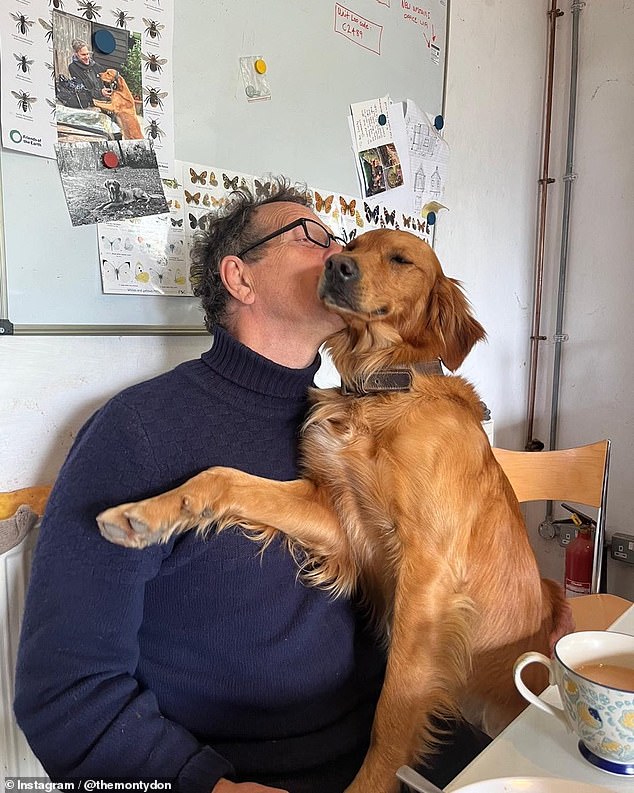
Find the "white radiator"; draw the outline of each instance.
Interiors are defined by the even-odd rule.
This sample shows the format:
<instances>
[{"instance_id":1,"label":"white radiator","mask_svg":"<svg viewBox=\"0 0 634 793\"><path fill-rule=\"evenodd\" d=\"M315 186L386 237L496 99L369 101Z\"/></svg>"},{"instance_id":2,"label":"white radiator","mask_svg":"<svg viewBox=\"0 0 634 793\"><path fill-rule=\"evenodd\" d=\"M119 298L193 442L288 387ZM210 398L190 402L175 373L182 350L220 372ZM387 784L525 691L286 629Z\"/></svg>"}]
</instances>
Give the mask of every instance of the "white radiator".
<instances>
[{"instance_id":1,"label":"white radiator","mask_svg":"<svg viewBox=\"0 0 634 793\"><path fill-rule=\"evenodd\" d=\"M20 544L0 556L0 780L6 776L33 776L47 778L44 770L31 751L25 738L16 723L12 706L14 695L15 673L15 665L22 613L24 609L25 596L33 551L37 537L37 530L32 530Z\"/></svg>"}]
</instances>

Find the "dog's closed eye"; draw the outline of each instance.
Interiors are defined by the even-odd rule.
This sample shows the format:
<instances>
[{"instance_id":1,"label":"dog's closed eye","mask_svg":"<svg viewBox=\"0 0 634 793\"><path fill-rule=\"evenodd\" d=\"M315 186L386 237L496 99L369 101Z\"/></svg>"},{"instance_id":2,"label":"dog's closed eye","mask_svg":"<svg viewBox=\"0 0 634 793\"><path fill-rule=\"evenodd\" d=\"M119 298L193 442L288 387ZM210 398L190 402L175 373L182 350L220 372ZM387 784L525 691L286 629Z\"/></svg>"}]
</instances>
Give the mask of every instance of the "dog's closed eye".
<instances>
[{"instance_id":1,"label":"dog's closed eye","mask_svg":"<svg viewBox=\"0 0 634 793\"><path fill-rule=\"evenodd\" d=\"M413 262L401 254L396 253L391 256L391 261L397 264L403 265L408 264L412 264Z\"/></svg>"}]
</instances>

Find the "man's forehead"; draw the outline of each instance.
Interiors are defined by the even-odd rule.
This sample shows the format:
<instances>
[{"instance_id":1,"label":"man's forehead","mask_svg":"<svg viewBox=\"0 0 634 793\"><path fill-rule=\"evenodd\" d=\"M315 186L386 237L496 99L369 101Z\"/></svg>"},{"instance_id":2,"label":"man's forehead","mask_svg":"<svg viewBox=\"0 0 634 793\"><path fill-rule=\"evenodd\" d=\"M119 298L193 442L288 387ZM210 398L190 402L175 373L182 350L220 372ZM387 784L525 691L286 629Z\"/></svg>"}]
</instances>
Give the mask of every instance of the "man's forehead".
<instances>
[{"instance_id":1,"label":"man's forehead","mask_svg":"<svg viewBox=\"0 0 634 793\"><path fill-rule=\"evenodd\" d=\"M267 227L271 227L272 230L280 227L299 218L308 218L320 222L310 207L291 202L275 202L263 205L257 209L257 218L258 222Z\"/></svg>"}]
</instances>

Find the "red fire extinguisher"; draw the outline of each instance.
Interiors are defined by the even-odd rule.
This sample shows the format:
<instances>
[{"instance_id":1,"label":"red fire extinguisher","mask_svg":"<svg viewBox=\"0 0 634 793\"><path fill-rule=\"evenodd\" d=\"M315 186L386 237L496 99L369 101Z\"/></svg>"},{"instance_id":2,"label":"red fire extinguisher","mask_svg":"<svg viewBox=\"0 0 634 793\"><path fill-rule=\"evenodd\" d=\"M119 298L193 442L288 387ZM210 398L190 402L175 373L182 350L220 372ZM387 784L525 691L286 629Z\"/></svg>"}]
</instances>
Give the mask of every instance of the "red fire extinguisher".
<instances>
[{"instance_id":1,"label":"red fire extinguisher","mask_svg":"<svg viewBox=\"0 0 634 793\"><path fill-rule=\"evenodd\" d=\"M565 591L566 597L574 597L591 593L591 589L594 551L591 531L591 527L583 523L577 515L573 513L573 521L578 528L577 535L566 548L565 559Z\"/></svg>"}]
</instances>

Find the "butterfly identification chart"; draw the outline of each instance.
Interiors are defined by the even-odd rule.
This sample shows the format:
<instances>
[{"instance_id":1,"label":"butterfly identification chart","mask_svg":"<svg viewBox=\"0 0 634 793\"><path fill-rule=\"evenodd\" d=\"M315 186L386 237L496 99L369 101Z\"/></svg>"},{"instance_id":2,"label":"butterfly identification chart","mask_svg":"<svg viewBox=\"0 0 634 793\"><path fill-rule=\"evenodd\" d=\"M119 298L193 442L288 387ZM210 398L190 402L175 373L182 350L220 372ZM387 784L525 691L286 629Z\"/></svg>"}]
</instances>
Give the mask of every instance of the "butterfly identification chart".
<instances>
[{"instance_id":1,"label":"butterfly identification chart","mask_svg":"<svg viewBox=\"0 0 634 793\"><path fill-rule=\"evenodd\" d=\"M207 219L230 204L232 192L245 188L258 198L266 198L272 194L272 177L255 176L217 166L175 161L174 176L162 179L170 215L159 215L108 224L99 224L99 252L104 293L119 294L192 296L189 274L190 251L197 230L205 231ZM348 242L366 231L379 228L404 229L429 242L432 228L426 221L387 203L369 203L364 199L321 188L308 188L313 201L312 210L333 233Z\"/></svg>"},{"instance_id":2,"label":"butterfly identification chart","mask_svg":"<svg viewBox=\"0 0 634 793\"><path fill-rule=\"evenodd\" d=\"M155 294L188 296L192 294L188 276L190 250L197 230L205 230L208 218L229 204L233 190L247 188L257 197L269 197L272 187L272 180L218 167L176 161L176 178L163 180L170 214L114 224L101 224L99 241L104 291L112 293ZM389 228L406 230L429 242L432 228L425 220L386 204L368 204L364 199L324 189L308 188L313 200L313 211L335 235L348 242L366 231L379 228ZM123 270L118 273L112 262L122 262ZM112 238L105 236L104 229L115 236L113 249Z\"/></svg>"},{"instance_id":3,"label":"butterfly identification chart","mask_svg":"<svg viewBox=\"0 0 634 793\"><path fill-rule=\"evenodd\" d=\"M59 12L74 16L86 26L85 38L89 39L100 29L111 29L120 38L124 31L138 40L141 82L138 90L143 119L141 135L151 141L157 154L159 169L168 174L173 166L174 144L172 53L174 0L3 0L0 10L0 84L2 143L4 147L55 160L55 146L58 141L58 122L56 110L59 106L55 78L57 60L54 39L54 13ZM94 59L99 63L100 53L94 52Z\"/></svg>"},{"instance_id":4,"label":"butterfly identification chart","mask_svg":"<svg viewBox=\"0 0 634 793\"><path fill-rule=\"evenodd\" d=\"M169 213L98 224L98 244L103 294L165 295L170 296L192 296L188 273L188 253L184 234L182 210L182 183L177 177L163 177L162 182Z\"/></svg>"}]
</instances>

